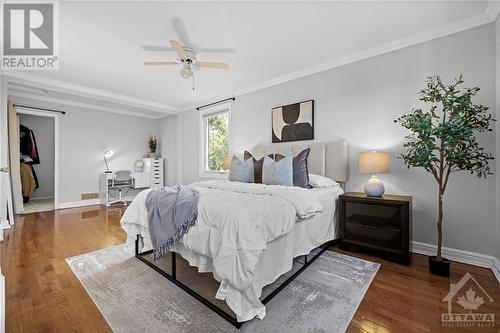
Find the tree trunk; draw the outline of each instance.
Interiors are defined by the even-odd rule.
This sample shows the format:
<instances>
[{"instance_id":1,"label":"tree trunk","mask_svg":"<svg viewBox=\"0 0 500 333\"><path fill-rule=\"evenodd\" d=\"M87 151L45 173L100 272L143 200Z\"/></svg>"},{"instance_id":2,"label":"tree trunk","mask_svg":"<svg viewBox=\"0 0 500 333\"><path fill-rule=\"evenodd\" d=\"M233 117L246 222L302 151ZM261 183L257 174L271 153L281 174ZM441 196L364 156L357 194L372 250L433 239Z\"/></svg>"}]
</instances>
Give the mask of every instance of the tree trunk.
<instances>
[{"instance_id":1,"label":"tree trunk","mask_svg":"<svg viewBox=\"0 0 500 333\"><path fill-rule=\"evenodd\" d=\"M436 259L438 262L442 261L441 251L442 243L442 232L443 212L443 192L441 186L439 186L438 203L438 217L437 224L438 238L437 251L437 255Z\"/></svg>"}]
</instances>

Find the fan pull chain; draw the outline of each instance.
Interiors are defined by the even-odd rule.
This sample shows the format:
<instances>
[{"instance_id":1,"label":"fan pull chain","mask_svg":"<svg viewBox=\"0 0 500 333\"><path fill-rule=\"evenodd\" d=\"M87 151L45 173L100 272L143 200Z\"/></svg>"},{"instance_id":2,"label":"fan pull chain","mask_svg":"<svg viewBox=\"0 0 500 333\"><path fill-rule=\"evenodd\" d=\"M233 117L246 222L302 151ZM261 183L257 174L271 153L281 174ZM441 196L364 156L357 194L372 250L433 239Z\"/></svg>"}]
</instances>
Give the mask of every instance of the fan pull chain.
<instances>
[{"instance_id":1,"label":"fan pull chain","mask_svg":"<svg viewBox=\"0 0 500 333\"><path fill-rule=\"evenodd\" d=\"M193 74L192 77L192 89L194 92L195 88L194 73Z\"/></svg>"}]
</instances>

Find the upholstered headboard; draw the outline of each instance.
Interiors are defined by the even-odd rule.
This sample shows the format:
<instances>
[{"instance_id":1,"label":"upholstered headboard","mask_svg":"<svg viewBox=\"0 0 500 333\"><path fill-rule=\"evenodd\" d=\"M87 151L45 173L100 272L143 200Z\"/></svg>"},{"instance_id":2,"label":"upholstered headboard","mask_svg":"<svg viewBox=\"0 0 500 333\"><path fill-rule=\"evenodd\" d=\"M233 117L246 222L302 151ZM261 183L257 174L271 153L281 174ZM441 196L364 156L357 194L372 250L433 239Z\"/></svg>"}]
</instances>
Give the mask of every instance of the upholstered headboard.
<instances>
[{"instance_id":1,"label":"upholstered headboard","mask_svg":"<svg viewBox=\"0 0 500 333\"><path fill-rule=\"evenodd\" d=\"M284 155L296 155L303 150L307 148L311 149L308 161L309 173L318 174L332 179L338 182L345 183L347 179L347 142L344 140L337 140L335 141L326 141L322 142L308 141L300 141L284 143L262 144L256 146L252 149L252 153L256 158L260 158L265 155L278 153Z\"/></svg>"}]
</instances>

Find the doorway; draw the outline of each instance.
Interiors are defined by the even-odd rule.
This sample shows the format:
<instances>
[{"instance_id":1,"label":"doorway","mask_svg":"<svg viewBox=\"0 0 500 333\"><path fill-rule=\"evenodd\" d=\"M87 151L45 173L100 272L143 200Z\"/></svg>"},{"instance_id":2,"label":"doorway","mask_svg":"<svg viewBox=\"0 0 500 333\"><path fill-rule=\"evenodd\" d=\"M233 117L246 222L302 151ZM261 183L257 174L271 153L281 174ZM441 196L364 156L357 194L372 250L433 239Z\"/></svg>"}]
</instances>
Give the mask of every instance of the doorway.
<instances>
[{"instance_id":1,"label":"doorway","mask_svg":"<svg viewBox=\"0 0 500 333\"><path fill-rule=\"evenodd\" d=\"M20 169L21 173L22 185L23 208L22 213L32 213L58 209L58 133L59 119L57 114L37 111L21 107L16 107L20 138L19 147L21 161L21 165Z\"/></svg>"}]
</instances>

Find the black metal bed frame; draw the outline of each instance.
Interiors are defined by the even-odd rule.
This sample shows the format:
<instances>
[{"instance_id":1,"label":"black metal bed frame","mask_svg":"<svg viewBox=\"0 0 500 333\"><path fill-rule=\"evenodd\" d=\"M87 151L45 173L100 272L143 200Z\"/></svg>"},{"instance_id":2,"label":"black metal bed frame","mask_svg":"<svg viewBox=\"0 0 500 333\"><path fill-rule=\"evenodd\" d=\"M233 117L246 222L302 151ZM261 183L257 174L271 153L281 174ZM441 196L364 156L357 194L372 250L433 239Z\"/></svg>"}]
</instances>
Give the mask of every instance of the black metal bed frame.
<instances>
[{"instance_id":1,"label":"black metal bed frame","mask_svg":"<svg viewBox=\"0 0 500 333\"><path fill-rule=\"evenodd\" d=\"M201 295L177 279L176 256L177 256L176 252L171 252L171 258L172 262L171 267L171 273L166 272L151 261L144 258L145 256L153 253L153 250L146 251L141 253L139 251L139 241L140 235L137 235L137 238L135 242L135 257L149 266L202 303L226 320L237 328L239 329L244 322L238 322L236 318L235 318ZM316 248L321 250L309 259L307 254L303 256L304 258L304 265L294 273L261 301L265 305L297 277L318 258L321 256L334 241L329 241Z\"/></svg>"}]
</instances>

